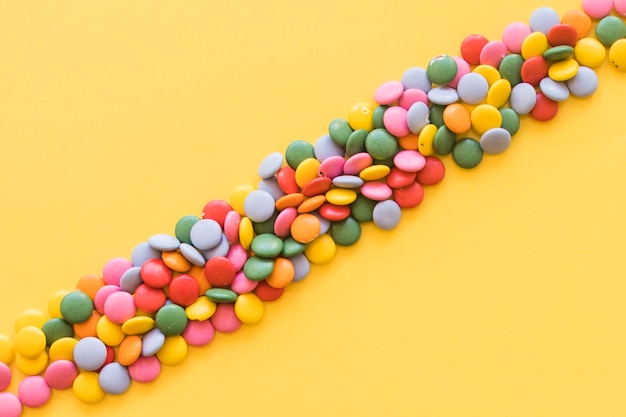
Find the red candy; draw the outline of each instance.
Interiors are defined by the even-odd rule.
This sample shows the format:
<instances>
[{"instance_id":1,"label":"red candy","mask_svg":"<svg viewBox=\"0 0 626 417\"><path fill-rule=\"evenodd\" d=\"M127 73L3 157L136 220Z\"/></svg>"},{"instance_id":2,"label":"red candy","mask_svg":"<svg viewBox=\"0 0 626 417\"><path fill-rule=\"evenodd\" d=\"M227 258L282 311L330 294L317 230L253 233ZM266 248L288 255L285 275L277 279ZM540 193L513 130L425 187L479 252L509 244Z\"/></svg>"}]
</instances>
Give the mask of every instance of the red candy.
<instances>
[{"instance_id":1,"label":"red candy","mask_svg":"<svg viewBox=\"0 0 626 417\"><path fill-rule=\"evenodd\" d=\"M235 277L236 271L235 267L231 261L227 258L218 256L210 259L206 262L204 272L208 282L214 287L226 287L230 285Z\"/></svg>"},{"instance_id":2,"label":"red candy","mask_svg":"<svg viewBox=\"0 0 626 417\"><path fill-rule=\"evenodd\" d=\"M322 205L319 209L319 214L325 219L331 221L340 221L346 219L350 214L350 207L346 205L342 206L332 204L327 202Z\"/></svg>"},{"instance_id":3,"label":"red candy","mask_svg":"<svg viewBox=\"0 0 626 417\"><path fill-rule=\"evenodd\" d=\"M295 170L290 167L286 166L280 168L277 172L276 179L280 189L287 194L297 193L301 190L295 180Z\"/></svg>"},{"instance_id":4,"label":"red candy","mask_svg":"<svg viewBox=\"0 0 626 417\"><path fill-rule=\"evenodd\" d=\"M174 303L185 307L191 305L197 300L199 291L199 284L192 276L184 274L176 277L170 283L168 290L169 297Z\"/></svg>"},{"instance_id":5,"label":"red candy","mask_svg":"<svg viewBox=\"0 0 626 417\"><path fill-rule=\"evenodd\" d=\"M481 35L475 34L466 37L463 41L461 45L461 55L469 64L474 65L480 65L480 55L482 51L485 46L489 42L488 39Z\"/></svg>"},{"instance_id":6,"label":"red candy","mask_svg":"<svg viewBox=\"0 0 626 417\"><path fill-rule=\"evenodd\" d=\"M172 272L161 259L155 259L153 258L143 263L140 270L140 275L144 283L153 288L164 288L169 284L172 278Z\"/></svg>"},{"instance_id":7,"label":"red candy","mask_svg":"<svg viewBox=\"0 0 626 417\"><path fill-rule=\"evenodd\" d=\"M302 189L302 194L307 197L312 197L318 195L325 194L332 186L332 179L323 175L322 177L318 177L308 182Z\"/></svg>"},{"instance_id":8,"label":"red candy","mask_svg":"<svg viewBox=\"0 0 626 417\"><path fill-rule=\"evenodd\" d=\"M231 206L226 202L222 200L213 200L206 204L203 210L202 215L202 219L211 219L216 221L223 229L226 216L229 212L233 210Z\"/></svg>"},{"instance_id":9,"label":"red candy","mask_svg":"<svg viewBox=\"0 0 626 417\"><path fill-rule=\"evenodd\" d=\"M435 185L442 181L445 175L445 167L442 161L438 158L431 156L425 156L426 163L423 169L418 172L416 176L416 180L421 184L427 186L431 185Z\"/></svg>"},{"instance_id":10,"label":"red candy","mask_svg":"<svg viewBox=\"0 0 626 417\"><path fill-rule=\"evenodd\" d=\"M263 301L275 301L283 295L285 288L274 288L269 285L265 280L259 282L254 292L257 296L257 297Z\"/></svg>"},{"instance_id":11,"label":"red candy","mask_svg":"<svg viewBox=\"0 0 626 417\"><path fill-rule=\"evenodd\" d=\"M547 34L547 38L550 45L554 46L567 45L573 47L576 45L578 38L578 34L576 30L573 26L566 24L557 24L550 29Z\"/></svg>"},{"instance_id":12,"label":"red candy","mask_svg":"<svg viewBox=\"0 0 626 417\"><path fill-rule=\"evenodd\" d=\"M151 287L145 284L141 284L136 290L134 296L134 301L137 308L142 311L148 313L155 313L166 303L166 295L164 290Z\"/></svg>"},{"instance_id":13,"label":"red candy","mask_svg":"<svg viewBox=\"0 0 626 417\"><path fill-rule=\"evenodd\" d=\"M558 103L548 98L541 92L537 92L537 100L535 105L530 114L533 118L539 121L548 121L552 119L557 115L558 111Z\"/></svg>"},{"instance_id":14,"label":"red candy","mask_svg":"<svg viewBox=\"0 0 626 417\"><path fill-rule=\"evenodd\" d=\"M539 87L540 81L548 75L548 65L545 59L540 56L532 57L528 59L522 64L521 69L521 77L523 81L530 84L535 87Z\"/></svg>"},{"instance_id":15,"label":"red candy","mask_svg":"<svg viewBox=\"0 0 626 417\"><path fill-rule=\"evenodd\" d=\"M388 186L392 188L400 188L405 187L409 185L415 181L416 176L416 172L407 172L400 169L396 167L393 167L387 176L386 181Z\"/></svg>"},{"instance_id":16,"label":"red candy","mask_svg":"<svg viewBox=\"0 0 626 417\"><path fill-rule=\"evenodd\" d=\"M424 195L424 191L422 185L417 182L415 182L408 186L404 188L394 189L393 194L393 198L396 203L402 208L406 209L413 208L417 206L423 201Z\"/></svg>"}]
</instances>

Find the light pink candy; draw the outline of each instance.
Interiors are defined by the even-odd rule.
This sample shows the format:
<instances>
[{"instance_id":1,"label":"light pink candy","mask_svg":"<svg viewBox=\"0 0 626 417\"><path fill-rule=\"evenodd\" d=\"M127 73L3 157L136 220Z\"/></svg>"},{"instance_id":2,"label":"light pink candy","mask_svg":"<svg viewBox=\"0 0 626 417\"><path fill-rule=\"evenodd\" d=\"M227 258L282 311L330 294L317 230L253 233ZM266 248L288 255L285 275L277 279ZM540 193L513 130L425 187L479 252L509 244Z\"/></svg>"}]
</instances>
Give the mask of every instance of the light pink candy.
<instances>
[{"instance_id":1,"label":"light pink candy","mask_svg":"<svg viewBox=\"0 0 626 417\"><path fill-rule=\"evenodd\" d=\"M378 181L369 181L364 184L361 188L362 195L372 200L381 201L389 199L392 195L393 191L386 183Z\"/></svg>"},{"instance_id":2,"label":"light pink candy","mask_svg":"<svg viewBox=\"0 0 626 417\"><path fill-rule=\"evenodd\" d=\"M417 89L406 89L398 101L398 105L408 110L414 103L418 102L422 102L427 105L429 104L427 93L421 90Z\"/></svg>"},{"instance_id":3,"label":"light pink candy","mask_svg":"<svg viewBox=\"0 0 626 417\"><path fill-rule=\"evenodd\" d=\"M614 0L613 3L614 8L617 13L622 16L626 16L626 0Z\"/></svg>"},{"instance_id":4,"label":"light pink candy","mask_svg":"<svg viewBox=\"0 0 626 417\"><path fill-rule=\"evenodd\" d=\"M506 46L503 42L498 40L494 40L487 43L482 50L480 54L480 63L485 65L489 65L497 69L499 67L500 63L504 57L508 54L508 50Z\"/></svg>"},{"instance_id":5,"label":"light pink candy","mask_svg":"<svg viewBox=\"0 0 626 417\"><path fill-rule=\"evenodd\" d=\"M582 0L582 7L586 14L590 16L591 18L600 19L609 15L613 6L613 0Z\"/></svg>"},{"instance_id":6,"label":"light pink candy","mask_svg":"<svg viewBox=\"0 0 626 417\"><path fill-rule=\"evenodd\" d=\"M68 360L61 359L50 363L46 370L44 378L51 388L59 390L64 390L72 387L74 380L78 376L78 371L74 363Z\"/></svg>"},{"instance_id":7,"label":"light pink candy","mask_svg":"<svg viewBox=\"0 0 626 417\"><path fill-rule=\"evenodd\" d=\"M120 287L116 285L106 285L98 290L94 298L94 305L97 311L102 314L105 314L104 309L104 304L106 300L112 293L116 292L121 291Z\"/></svg>"},{"instance_id":8,"label":"light pink candy","mask_svg":"<svg viewBox=\"0 0 626 417\"><path fill-rule=\"evenodd\" d=\"M227 259L231 261L236 271L240 271L248 258L247 251L239 244L235 244L230 246L229 250L226 256Z\"/></svg>"},{"instance_id":9,"label":"light pink candy","mask_svg":"<svg viewBox=\"0 0 626 417\"><path fill-rule=\"evenodd\" d=\"M460 79L471 71L470 64L461 57L454 56L453 58L457 65L457 72L455 76L452 81L448 83L448 86L456 88Z\"/></svg>"},{"instance_id":10,"label":"light pink candy","mask_svg":"<svg viewBox=\"0 0 626 417\"><path fill-rule=\"evenodd\" d=\"M239 271L235 276L231 285L231 290L232 290L239 294L243 294L248 293L254 290L258 286L258 281L251 280L246 277L243 271Z\"/></svg>"},{"instance_id":11,"label":"light pink candy","mask_svg":"<svg viewBox=\"0 0 626 417\"><path fill-rule=\"evenodd\" d=\"M506 26L503 32L502 40L508 50L512 53L518 54L521 52L521 48L522 44L526 37L532 33L532 30L528 24L521 22L512 22Z\"/></svg>"},{"instance_id":12,"label":"light pink candy","mask_svg":"<svg viewBox=\"0 0 626 417\"><path fill-rule=\"evenodd\" d=\"M291 225L295 219L298 215L297 209L293 207L287 207L281 211L278 215L275 220L274 227L274 234L279 237L284 238L289 237Z\"/></svg>"},{"instance_id":13,"label":"light pink candy","mask_svg":"<svg viewBox=\"0 0 626 417\"><path fill-rule=\"evenodd\" d=\"M410 133L407 122L407 115L408 111L404 108L399 106L390 106L384 113L383 117L383 121L384 125L388 132L397 137L404 137Z\"/></svg>"},{"instance_id":14,"label":"light pink candy","mask_svg":"<svg viewBox=\"0 0 626 417\"><path fill-rule=\"evenodd\" d=\"M394 165L401 170L407 172L416 172L421 170L426 165L426 160L423 155L416 151L412 150L404 150L397 153L394 158Z\"/></svg>"},{"instance_id":15,"label":"light pink candy","mask_svg":"<svg viewBox=\"0 0 626 417\"><path fill-rule=\"evenodd\" d=\"M328 158L321 162L318 170L319 174L332 179L343 174L343 167L345 163L345 159L341 156L334 155Z\"/></svg>"},{"instance_id":16,"label":"light pink candy","mask_svg":"<svg viewBox=\"0 0 626 417\"><path fill-rule=\"evenodd\" d=\"M399 81L388 81L379 86L376 90L374 94L374 100L378 103L382 105L386 105L391 104L397 101L401 96L404 90L403 84Z\"/></svg>"},{"instance_id":17,"label":"light pink candy","mask_svg":"<svg viewBox=\"0 0 626 417\"><path fill-rule=\"evenodd\" d=\"M8 365L2 362L0 362L0 391L2 391L6 389L10 384L12 379L12 374L11 370Z\"/></svg>"},{"instance_id":18,"label":"light pink candy","mask_svg":"<svg viewBox=\"0 0 626 417\"><path fill-rule=\"evenodd\" d=\"M228 333L233 332L240 328L242 323L237 317L235 313L233 304L218 304L216 311L210 319L213 326L216 330L224 333Z\"/></svg>"},{"instance_id":19,"label":"light pink candy","mask_svg":"<svg viewBox=\"0 0 626 417\"><path fill-rule=\"evenodd\" d=\"M22 405L18 397L12 393L8 392L2 392L0 395L0 407L1 417L19 417L22 413Z\"/></svg>"},{"instance_id":20,"label":"light pink candy","mask_svg":"<svg viewBox=\"0 0 626 417\"><path fill-rule=\"evenodd\" d=\"M35 376L26 376L20 383L18 390L18 397L22 404L25 406L33 408L42 406L50 399L51 393L51 389L50 387L42 376L37 375Z\"/></svg>"},{"instance_id":21,"label":"light pink candy","mask_svg":"<svg viewBox=\"0 0 626 417\"><path fill-rule=\"evenodd\" d=\"M195 320L189 321L182 335L185 340L189 345L198 347L207 345L213 340L215 332L213 326L209 320L200 321Z\"/></svg>"},{"instance_id":22,"label":"light pink candy","mask_svg":"<svg viewBox=\"0 0 626 417\"><path fill-rule=\"evenodd\" d=\"M354 155L349 158L346 162L343 168L344 174L349 175L357 175L364 169L372 165L373 163L373 159L370 154L366 152L362 152Z\"/></svg>"},{"instance_id":23,"label":"light pink candy","mask_svg":"<svg viewBox=\"0 0 626 417\"><path fill-rule=\"evenodd\" d=\"M122 274L132 267L133 267L132 262L126 259L118 257L110 260L104 265L102 277L106 285L119 285Z\"/></svg>"},{"instance_id":24,"label":"light pink candy","mask_svg":"<svg viewBox=\"0 0 626 417\"><path fill-rule=\"evenodd\" d=\"M104 303L104 312L111 322L119 324L123 324L127 320L135 316L136 312L136 308L133 297L131 294L124 291L118 291L109 295Z\"/></svg>"},{"instance_id":25,"label":"light pink candy","mask_svg":"<svg viewBox=\"0 0 626 417\"><path fill-rule=\"evenodd\" d=\"M241 215L237 211L233 210L226 214L224 222L224 233L229 243L233 244L239 242L239 227L241 219Z\"/></svg>"},{"instance_id":26,"label":"light pink candy","mask_svg":"<svg viewBox=\"0 0 626 417\"><path fill-rule=\"evenodd\" d=\"M146 357L140 357L132 364L127 368L132 379L141 383L147 383L153 381L159 376L161 369L161 364L156 356L150 356Z\"/></svg>"}]
</instances>

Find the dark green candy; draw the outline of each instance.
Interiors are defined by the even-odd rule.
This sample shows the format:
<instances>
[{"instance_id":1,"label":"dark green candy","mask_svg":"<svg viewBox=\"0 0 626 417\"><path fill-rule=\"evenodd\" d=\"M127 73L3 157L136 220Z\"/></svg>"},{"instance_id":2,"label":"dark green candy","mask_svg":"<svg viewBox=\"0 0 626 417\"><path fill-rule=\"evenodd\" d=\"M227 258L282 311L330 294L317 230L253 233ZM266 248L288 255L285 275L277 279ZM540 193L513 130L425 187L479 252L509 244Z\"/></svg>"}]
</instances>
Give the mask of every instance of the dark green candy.
<instances>
[{"instance_id":1,"label":"dark green candy","mask_svg":"<svg viewBox=\"0 0 626 417\"><path fill-rule=\"evenodd\" d=\"M266 278L273 272L274 268L274 261L271 259L264 258L257 256L252 256L246 260L243 269L244 273L247 278L254 281L260 281Z\"/></svg>"},{"instance_id":2,"label":"dark green candy","mask_svg":"<svg viewBox=\"0 0 626 417\"><path fill-rule=\"evenodd\" d=\"M444 125L438 128L433 141L433 145L435 152L439 155L445 155L449 154L452 150L456 142L456 134L450 130L447 126Z\"/></svg>"},{"instance_id":3,"label":"dark green candy","mask_svg":"<svg viewBox=\"0 0 626 417\"><path fill-rule=\"evenodd\" d=\"M394 156L397 152L397 148L398 146L396 138L384 129L374 129L366 137L365 145L367 152L371 155L373 159L384 160Z\"/></svg>"},{"instance_id":4,"label":"dark green candy","mask_svg":"<svg viewBox=\"0 0 626 417\"><path fill-rule=\"evenodd\" d=\"M267 233L263 233L255 236L251 243L251 248L255 255L266 258L273 258L281 253L283 249L283 242L280 238L273 234Z\"/></svg>"},{"instance_id":5,"label":"dark green candy","mask_svg":"<svg viewBox=\"0 0 626 417\"><path fill-rule=\"evenodd\" d=\"M444 85L452 81L456 75L458 70L456 62L453 57L444 54L431 59L427 67L426 73L428 78L433 84Z\"/></svg>"},{"instance_id":6,"label":"dark green candy","mask_svg":"<svg viewBox=\"0 0 626 417\"><path fill-rule=\"evenodd\" d=\"M192 215L188 215L179 219L175 226L175 235L178 240L185 243L192 244L190 237L190 231L194 224L201 220L199 217Z\"/></svg>"},{"instance_id":7,"label":"dark green candy","mask_svg":"<svg viewBox=\"0 0 626 417\"><path fill-rule=\"evenodd\" d=\"M347 120L338 118L331 121L329 127L329 133L333 141L340 146L345 148L349 138L353 131Z\"/></svg>"},{"instance_id":8,"label":"dark green candy","mask_svg":"<svg viewBox=\"0 0 626 417\"><path fill-rule=\"evenodd\" d=\"M346 148L346 152L348 156L351 156L365 151L365 141L367 136L369 132L364 129L357 129L350 135L347 141Z\"/></svg>"},{"instance_id":9,"label":"dark green candy","mask_svg":"<svg viewBox=\"0 0 626 417\"><path fill-rule=\"evenodd\" d=\"M85 322L90 318L93 312L94 308L93 302L89 296L83 292L78 290L66 294L61 301L60 306L60 311L62 316L67 322L72 324Z\"/></svg>"},{"instance_id":10,"label":"dark green candy","mask_svg":"<svg viewBox=\"0 0 626 417\"><path fill-rule=\"evenodd\" d=\"M384 128L384 122L383 120L384 114L388 106L384 105L379 105L381 106L376 107L373 112L373 127L376 128Z\"/></svg>"},{"instance_id":11,"label":"dark green candy","mask_svg":"<svg viewBox=\"0 0 626 417\"><path fill-rule=\"evenodd\" d=\"M522 82L521 73L521 69L524 59L521 55L517 54L509 54L502 59L498 68L502 78L508 80L512 87Z\"/></svg>"},{"instance_id":12,"label":"dark green candy","mask_svg":"<svg viewBox=\"0 0 626 417\"><path fill-rule=\"evenodd\" d=\"M49 320L42 326L42 330L46 337L46 344L49 348L55 341L64 337L73 337L74 333L73 326L69 323L63 319L59 318L54 318Z\"/></svg>"},{"instance_id":13,"label":"dark green candy","mask_svg":"<svg viewBox=\"0 0 626 417\"><path fill-rule=\"evenodd\" d=\"M604 46L609 47L615 42L620 39L626 37L626 24L618 17L610 15L603 18L597 23L596 30L596 37Z\"/></svg>"},{"instance_id":14,"label":"dark green candy","mask_svg":"<svg viewBox=\"0 0 626 417\"><path fill-rule=\"evenodd\" d=\"M269 219L263 222L253 222L253 229L256 234L274 233L274 227L276 219L279 213L275 211Z\"/></svg>"},{"instance_id":15,"label":"dark green candy","mask_svg":"<svg viewBox=\"0 0 626 417\"><path fill-rule=\"evenodd\" d=\"M214 302L219 303L232 303L236 301L238 296L237 293L229 289L221 288L211 288L205 292L205 296Z\"/></svg>"},{"instance_id":16,"label":"dark green candy","mask_svg":"<svg viewBox=\"0 0 626 417\"><path fill-rule=\"evenodd\" d=\"M429 119L431 124L433 124L439 128L440 127L444 125L443 114L444 111L447 106L433 104L430 109L429 114Z\"/></svg>"},{"instance_id":17,"label":"dark green candy","mask_svg":"<svg viewBox=\"0 0 626 417\"><path fill-rule=\"evenodd\" d=\"M376 205L378 201L371 200L359 193L356 199L350 206L351 212L351 216L360 223L369 222L373 220L373 212Z\"/></svg>"},{"instance_id":18,"label":"dark green candy","mask_svg":"<svg viewBox=\"0 0 626 417\"><path fill-rule=\"evenodd\" d=\"M300 164L303 160L310 158L314 158L314 148L312 144L306 141L302 140L296 140L288 145L285 152L285 158L288 164L291 168L296 169Z\"/></svg>"},{"instance_id":19,"label":"dark green candy","mask_svg":"<svg viewBox=\"0 0 626 417\"><path fill-rule=\"evenodd\" d=\"M508 131L511 135L511 136L515 135L518 131L520 127L520 120L519 116L513 109L509 108L501 108L499 110L502 116L502 120L501 127Z\"/></svg>"},{"instance_id":20,"label":"dark green candy","mask_svg":"<svg viewBox=\"0 0 626 417\"><path fill-rule=\"evenodd\" d=\"M347 217L346 219L337 222L333 222L330 228L330 234L337 245L344 246L350 246L356 243L359 239L361 235L361 227L358 221L351 217Z\"/></svg>"},{"instance_id":21,"label":"dark green candy","mask_svg":"<svg viewBox=\"0 0 626 417\"><path fill-rule=\"evenodd\" d=\"M543 58L549 61L561 61L572 57L574 53L574 48L568 45L561 45L550 48L543 53Z\"/></svg>"},{"instance_id":22,"label":"dark green candy","mask_svg":"<svg viewBox=\"0 0 626 417\"><path fill-rule=\"evenodd\" d=\"M166 336L179 335L184 331L187 325L188 321L184 308L176 304L168 304L160 308L155 317L155 323L158 329Z\"/></svg>"},{"instance_id":23,"label":"dark green candy","mask_svg":"<svg viewBox=\"0 0 626 417\"><path fill-rule=\"evenodd\" d=\"M463 138L456 143L452 151L452 156L456 164L463 168L469 169L477 166L482 161L483 152L479 142L471 138Z\"/></svg>"}]
</instances>

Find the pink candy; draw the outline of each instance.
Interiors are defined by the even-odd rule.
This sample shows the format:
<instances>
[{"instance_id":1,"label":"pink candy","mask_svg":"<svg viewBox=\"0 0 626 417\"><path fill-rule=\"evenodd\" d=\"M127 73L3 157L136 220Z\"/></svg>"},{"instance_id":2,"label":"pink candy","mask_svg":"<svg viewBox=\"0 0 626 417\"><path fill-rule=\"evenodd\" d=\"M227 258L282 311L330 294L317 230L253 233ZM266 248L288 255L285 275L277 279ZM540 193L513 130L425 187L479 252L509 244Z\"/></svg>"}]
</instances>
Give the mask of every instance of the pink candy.
<instances>
[{"instance_id":1,"label":"pink candy","mask_svg":"<svg viewBox=\"0 0 626 417\"><path fill-rule=\"evenodd\" d=\"M583 9L587 15L589 15L591 18L600 19L609 15L613 6L613 0L583 0L582 5Z\"/></svg>"},{"instance_id":2,"label":"pink candy","mask_svg":"<svg viewBox=\"0 0 626 417\"><path fill-rule=\"evenodd\" d=\"M136 308L132 294L123 291L111 293L104 303L104 312L111 322L119 324L123 324L127 320L135 316L136 312Z\"/></svg>"},{"instance_id":3,"label":"pink candy","mask_svg":"<svg viewBox=\"0 0 626 417\"><path fill-rule=\"evenodd\" d=\"M374 100L378 103L382 105L386 105L391 104L397 101L401 96L403 94L404 88L403 84L399 81L389 81L384 83L375 90L374 96Z\"/></svg>"},{"instance_id":4,"label":"pink candy","mask_svg":"<svg viewBox=\"0 0 626 417\"><path fill-rule=\"evenodd\" d=\"M373 163L373 158L366 152L362 152L354 155L349 158L346 162L343 168L345 175L357 175L364 169L372 165Z\"/></svg>"},{"instance_id":5,"label":"pink candy","mask_svg":"<svg viewBox=\"0 0 626 417\"><path fill-rule=\"evenodd\" d=\"M44 378L38 375L36 376L26 376L21 382L18 388L18 397L22 404L25 406L33 408L42 406L50 399L51 393L51 389Z\"/></svg>"},{"instance_id":6,"label":"pink candy","mask_svg":"<svg viewBox=\"0 0 626 417\"><path fill-rule=\"evenodd\" d=\"M9 386L12 379L12 373L9 367L9 366L2 362L0 362L0 391L4 390Z\"/></svg>"},{"instance_id":7,"label":"pink candy","mask_svg":"<svg viewBox=\"0 0 626 417\"><path fill-rule=\"evenodd\" d=\"M242 323L237 317L235 313L233 304L219 304L214 314L210 319L211 322L215 330L225 333L233 332L240 328Z\"/></svg>"},{"instance_id":8,"label":"pink candy","mask_svg":"<svg viewBox=\"0 0 626 417\"><path fill-rule=\"evenodd\" d=\"M0 417L19 417L22 413L22 406L21 402L18 397L11 393L7 392L2 392L0 395Z\"/></svg>"},{"instance_id":9,"label":"pink candy","mask_svg":"<svg viewBox=\"0 0 626 417\"><path fill-rule=\"evenodd\" d=\"M153 381L159 376L161 369L161 364L156 356L149 356L147 357L140 357L132 364L128 368L131 378L136 381L142 383L147 383Z\"/></svg>"},{"instance_id":10,"label":"pink candy","mask_svg":"<svg viewBox=\"0 0 626 417\"><path fill-rule=\"evenodd\" d=\"M393 106L388 108L385 112L383 116L383 122L386 129L393 135L397 137L404 137L410 133L407 122L407 111L405 108L398 106Z\"/></svg>"},{"instance_id":11,"label":"pink candy","mask_svg":"<svg viewBox=\"0 0 626 417\"><path fill-rule=\"evenodd\" d=\"M105 264L103 268L103 272L102 276L105 284L110 285L120 285L120 280L124 272L125 272L133 266L131 262L127 259L118 257L110 260Z\"/></svg>"},{"instance_id":12,"label":"pink candy","mask_svg":"<svg viewBox=\"0 0 626 417\"><path fill-rule=\"evenodd\" d=\"M342 156L332 156L322 161L318 169L319 174L331 179L343 174L343 168L346 161Z\"/></svg>"},{"instance_id":13,"label":"pink candy","mask_svg":"<svg viewBox=\"0 0 626 417\"><path fill-rule=\"evenodd\" d=\"M503 33L502 40L508 50L512 53L519 54L521 51L521 47L523 42L526 37L532 33L532 31L529 25L525 23L521 22L513 22L506 26Z\"/></svg>"},{"instance_id":14,"label":"pink candy","mask_svg":"<svg viewBox=\"0 0 626 417\"><path fill-rule=\"evenodd\" d=\"M44 378L49 386L54 389L63 390L71 388L75 379L78 375L78 371L74 363L68 360L58 360L51 363L46 370Z\"/></svg>"},{"instance_id":15,"label":"pink candy","mask_svg":"<svg viewBox=\"0 0 626 417\"><path fill-rule=\"evenodd\" d=\"M398 105L408 110L411 106L417 102L421 102L427 105L429 104L427 93L421 90L417 89L406 89L398 101Z\"/></svg>"},{"instance_id":16,"label":"pink candy","mask_svg":"<svg viewBox=\"0 0 626 417\"><path fill-rule=\"evenodd\" d=\"M480 63L484 65L488 65L493 67L497 69L499 67L500 63L504 57L508 54L508 50L506 45L501 41L495 40L487 43L482 50L480 54Z\"/></svg>"},{"instance_id":17,"label":"pink candy","mask_svg":"<svg viewBox=\"0 0 626 417\"><path fill-rule=\"evenodd\" d=\"M182 335L185 340L189 345L199 347L204 346L211 342L214 337L215 331L213 326L209 320L199 321L189 321Z\"/></svg>"}]
</instances>

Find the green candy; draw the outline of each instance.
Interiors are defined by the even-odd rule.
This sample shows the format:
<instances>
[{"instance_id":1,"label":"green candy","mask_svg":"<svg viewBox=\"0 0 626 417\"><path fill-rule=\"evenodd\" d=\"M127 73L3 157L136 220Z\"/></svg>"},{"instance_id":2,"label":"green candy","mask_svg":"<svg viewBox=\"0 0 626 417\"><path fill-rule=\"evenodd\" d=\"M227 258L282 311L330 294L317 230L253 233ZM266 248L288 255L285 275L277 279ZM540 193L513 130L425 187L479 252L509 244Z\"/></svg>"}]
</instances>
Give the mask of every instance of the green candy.
<instances>
[{"instance_id":1,"label":"green candy","mask_svg":"<svg viewBox=\"0 0 626 417\"><path fill-rule=\"evenodd\" d=\"M471 138L462 138L454 146L452 153L453 160L461 167L468 169L476 167L482 161L483 152L479 142Z\"/></svg>"},{"instance_id":2,"label":"green candy","mask_svg":"<svg viewBox=\"0 0 626 417\"><path fill-rule=\"evenodd\" d=\"M331 121L329 127L329 133L333 141L340 146L345 148L349 137L353 132L353 130L350 126L347 120L338 118Z\"/></svg>"},{"instance_id":3,"label":"green candy","mask_svg":"<svg viewBox=\"0 0 626 417\"><path fill-rule=\"evenodd\" d=\"M365 152L365 141L367 136L369 132L363 129L357 129L350 135L347 141L346 148L346 152L348 156L352 156L358 153Z\"/></svg>"},{"instance_id":4,"label":"green candy","mask_svg":"<svg viewBox=\"0 0 626 417\"><path fill-rule=\"evenodd\" d=\"M73 326L69 323L63 319L59 318L54 318L49 320L42 326L42 330L46 337L46 346L50 347L55 341L64 337L73 337L74 333Z\"/></svg>"},{"instance_id":5,"label":"green candy","mask_svg":"<svg viewBox=\"0 0 626 417\"><path fill-rule=\"evenodd\" d=\"M188 215L183 217L178 220L175 226L175 234L176 238L180 241L188 244L192 244L190 236L190 231L194 224L201 220L199 217L192 215Z\"/></svg>"},{"instance_id":6,"label":"green candy","mask_svg":"<svg viewBox=\"0 0 626 417\"><path fill-rule=\"evenodd\" d=\"M626 24L618 17L610 15L603 18L597 23L596 30L596 37L604 46L609 47L619 39L626 37Z\"/></svg>"},{"instance_id":7,"label":"green candy","mask_svg":"<svg viewBox=\"0 0 626 417\"><path fill-rule=\"evenodd\" d=\"M572 57L574 53L574 48L568 45L561 45L550 48L543 53L543 58L550 61L559 61L567 59Z\"/></svg>"},{"instance_id":8,"label":"green candy","mask_svg":"<svg viewBox=\"0 0 626 417\"><path fill-rule=\"evenodd\" d=\"M388 106L384 105L380 105L374 109L372 116L373 123L373 127L376 128L384 128L384 123L383 119L385 111L387 110Z\"/></svg>"},{"instance_id":9,"label":"green candy","mask_svg":"<svg viewBox=\"0 0 626 417\"><path fill-rule=\"evenodd\" d=\"M243 270L246 277L251 280L255 281L259 281L263 280L269 276L273 272L274 268L274 261L271 259L263 258L255 255L247 259L244 265Z\"/></svg>"},{"instance_id":10,"label":"green candy","mask_svg":"<svg viewBox=\"0 0 626 417\"><path fill-rule=\"evenodd\" d=\"M511 135L511 136L515 135L518 131L520 127L520 120L519 116L513 109L509 108L501 108L499 110L502 116L502 120L501 127L508 131Z\"/></svg>"},{"instance_id":11,"label":"green candy","mask_svg":"<svg viewBox=\"0 0 626 417\"><path fill-rule=\"evenodd\" d=\"M447 84L453 80L457 73L458 68L456 62L453 57L444 54L431 59L427 67L426 74L429 80L434 84L443 85Z\"/></svg>"},{"instance_id":12,"label":"green candy","mask_svg":"<svg viewBox=\"0 0 626 417\"><path fill-rule=\"evenodd\" d=\"M220 288L211 288L205 292L205 296L214 302L219 303L232 303L237 300L238 294L230 289Z\"/></svg>"},{"instance_id":13,"label":"green candy","mask_svg":"<svg viewBox=\"0 0 626 417\"><path fill-rule=\"evenodd\" d=\"M283 242L280 238L273 234L268 233L264 233L258 235L254 237L251 243L251 248L255 255L266 258L273 258L281 253L283 249Z\"/></svg>"},{"instance_id":14,"label":"green candy","mask_svg":"<svg viewBox=\"0 0 626 417\"><path fill-rule=\"evenodd\" d=\"M93 302L89 296L83 292L78 290L69 293L62 298L60 305L60 311L63 319L72 324L85 322L90 318L93 312L94 308Z\"/></svg>"},{"instance_id":15,"label":"green candy","mask_svg":"<svg viewBox=\"0 0 626 417\"><path fill-rule=\"evenodd\" d=\"M351 216L356 220L361 223L370 222L373 220L373 212L376 205L377 201L369 199L361 194L359 193L356 199L350 206L351 212Z\"/></svg>"},{"instance_id":16,"label":"green candy","mask_svg":"<svg viewBox=\"0 0 626 417\"><path fill-rule=\"evenodd\" d=\"M346 219L333 223L330 228L330 234L337 245L344 246L350 246L356 243L359 239L361 235L361 227L358 221L351 217L347 217Z\"/></svg>"},{"instance_id":17,"label":"green candy","mask_svg":"<svg viewBox=\"0 0 626 417\"><path fill-rule=\"evenodd\" d=\"M155 323L158 329L166 336L179 335L184 331L187 325L188 321L184 308L176 304L169 304L160 308L155 317Z\"/></svg>"},{"instance_id":18,"label":"green candy","mask_svg":"<svg viewBox=\"0 0 626 417\"><path fill-rule=\"evenodd\" d=\"M366 137L365 145L367 152L371 155L373 159L384 160L394 156L396 153L398 145L396 138L384 129L374 129Z\"/></svg>"},{"instance_id":19,"label":"green candy","mask_svg":"<svg viewBox=\"0 0 626 417\"><path fill-rule=\"evenodd\" d=\"M283 245L282 256L289 258L297 255L303 253L307 246L308 245L298 242L290 236L283 241Z\"/></svg>"},{"instance_id":20,"label":"green candy","mask_svg":"<svg viewBox=\"0 0 626 417\"><path fill-rule=\"evenodd\" d=\"M253 229L256 234L260 234L273 233L274 231L274 227L276 219L279 213L278 212L274 212L271 217L267 220L263 222L253 222Z\"/></svg>"},{"instance_id":21,"label":"green candy","mask_svg":"<svg viewBox=\"0 0 626 417\"><path fill-rule=\"evenodd\" d=\"M498 68L502 78L508 80L512 87L522 82L521 73L521 69L524 59L521 55L517 54L509 54L502 59Z\"/></svg>"},{"instance_id":22,"label":"green candy","mask_svg":"<svg viewBox=\"0 0 626 417\"><path fill-rule=\"evenodd\" d=\"M429 116L430 123L433 124L439 128L440 127L444 125L443 114L444 111L447 106L435 104L433 104L430 109Z\"/></svg>"},{"instance_id":23,"label":"green candy","mask_svg":"<svg viewBox=\"0 0 626 417\"><path fill-rule=\"evenodd\" d=\"M450 130L447 126L443 125L437 131L434 138L433 142L433 146L436 153L441 156L449 154L452 150L456 142L456 134Z\"/></svg>"},{"instance_id":24,"label":"green candy","mask_svg":"<svg viewBox=\"0 0 626 417\"><path fill-rule=\"evenodd\" d=\"M303 160L310 158L314 158L314 148L312 144L306 141L302 140L296 140L288 145L285 152L285 158L287 163L291 168L296 169L300 164Z\"/></svg>"}]
</instances>

